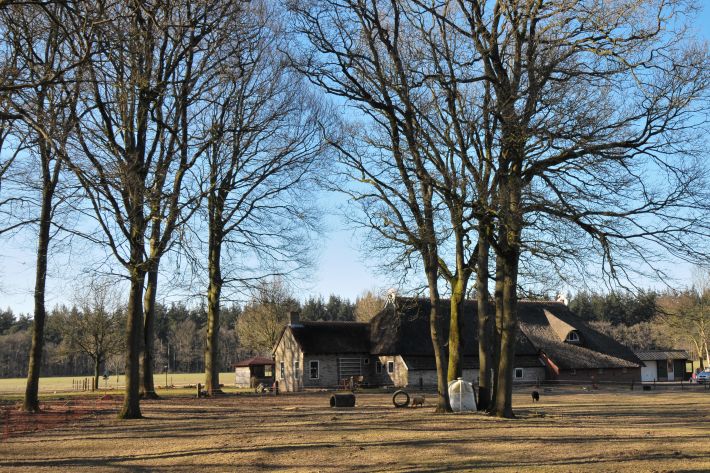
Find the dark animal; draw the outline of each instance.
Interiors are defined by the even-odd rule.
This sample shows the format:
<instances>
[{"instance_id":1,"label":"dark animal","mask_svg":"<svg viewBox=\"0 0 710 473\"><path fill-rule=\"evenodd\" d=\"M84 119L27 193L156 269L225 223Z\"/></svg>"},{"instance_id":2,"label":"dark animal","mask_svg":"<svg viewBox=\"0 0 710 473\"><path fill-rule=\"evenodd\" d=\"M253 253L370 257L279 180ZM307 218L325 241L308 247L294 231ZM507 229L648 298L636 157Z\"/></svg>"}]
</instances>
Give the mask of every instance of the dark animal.
<instances>
[{"instance_id":1,"label":"dark animal","mask_svg":"<svg viewBox=\"0 0 710 473\"><path fill-rule=\"evenodd\" d=\"M418 405L422 408L425 400L425 396L423 395L421 396L414 396L413 399L412 403L412 407L416 407Z\"/></svg>"},{"instance_id":2,"label":"dark animal","mask_svg":"<svg viewBox=\"0 0 710 473\"><path fill-rule=\"evenodd\" d=\"M540 396L539 392L537 391L532 391L531 396L532 394L532 401L535 402L539 402Z\"/></svg>"}]
</instances>

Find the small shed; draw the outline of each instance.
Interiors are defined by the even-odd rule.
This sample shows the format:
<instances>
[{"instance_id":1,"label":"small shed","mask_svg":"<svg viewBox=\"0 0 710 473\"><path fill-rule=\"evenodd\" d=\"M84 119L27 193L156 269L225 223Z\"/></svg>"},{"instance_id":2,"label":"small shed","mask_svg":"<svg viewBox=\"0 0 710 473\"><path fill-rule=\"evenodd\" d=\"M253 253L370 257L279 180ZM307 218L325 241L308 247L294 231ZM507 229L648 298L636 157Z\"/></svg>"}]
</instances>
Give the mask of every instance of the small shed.
<instances>
[{"instance_id":1,"label":"small shed","mask_svg":"<svg viewBox=\"0 0 710 473\"><path fill-rule=\"evenodd\" d=\"M692 374L692 365L689 369L689 364L690 356L683 350L676 350L653 350L635 351L636 355L644 362L641 372L642 382L667 381L687 381Z\"/></svg>"},{"instance_id":2,"label":"small shed","mask_svg":"<svg viewBox=\"0 0 710 473\"><path fill-rule=\"evenodd\" d=\"M235 371L235 383L236 387L250 388L254 388L260 383L271 386L274 381L274 362L271 358L259 357L253 357L240 361L234 365Z\"/></svg>"}]
</instances>

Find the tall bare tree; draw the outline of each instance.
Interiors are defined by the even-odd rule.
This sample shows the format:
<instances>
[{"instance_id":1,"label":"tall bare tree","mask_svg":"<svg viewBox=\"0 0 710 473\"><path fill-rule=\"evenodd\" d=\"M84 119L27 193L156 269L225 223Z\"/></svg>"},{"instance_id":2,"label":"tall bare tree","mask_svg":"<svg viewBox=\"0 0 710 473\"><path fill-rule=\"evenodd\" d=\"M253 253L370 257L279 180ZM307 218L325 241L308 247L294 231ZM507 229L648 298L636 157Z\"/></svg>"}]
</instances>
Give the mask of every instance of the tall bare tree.
<instances>
[{"instance_id":1,"label":"tall bare tree","mask_svg":"<svg viewBox=\"0 0 710 473\"><path fill-rule=\"evenodd\" d=\"M34 321L27 384L23 405L24 410L34 412L39 410L38 389L41 361L44 342L44 328L46 316L45 295L49 251L53 222L58 205L64 200L56 196L70 134L76 123L76 106L79 88L75 78L73 66L80 55L75 36L83 31L74 12L65 5L43 5L17 4L0 9L0 21L5 37L13 51L13 66L21 71L22 85L6 96L3 105L15 117L14 132L16 141L24 144L25 150L31 161L22 165L25 185L31 193L39 194L39 198L29 197L30 201L35 203L36 212L31 215L16 215L14 209L26 207L18 204L29 203L19 194L13 196L2 211L13 219L2 231L16 229L28 223L37 224L37 248L34 296ZM4 173L22 148L18 148L16 153L2 165L0 173ZM38 178L39 189L32 182ZM38 177L34 169L40 169Z\"/></svg>"},{"instance_id":2,"label":"tall bare tree","mask_svg":"<svg viewBox=\"0 0 710 473\"><path fill-rule=\"evenodd\" d=\"M654 256L666 253L685 258L701 251L698 245L708 233L703 219L708 207L700 203L706 190L701 169L695 161L703 110L707 109L708 48L693 42L682 26L684 9L695 2L643 0L623 0L612 5L581 0L559 3L534 0L521 2L457 0L455 19L435 13L474 45L480 57L477 79L489 84L493 98L491 105L500 124L496 140L497 196L496 203L500 238L494 241L499 271L500 354L495 413L507 417L512 416L512 376L516 329L516 297L524 231L537 214L549 214L579 227L592 239L612 278L619 276L619 267L627 270L640 262L653 271L657 266Z\"/></svg>"},{"instance_id":3,"label":"tall bare tree","mask_svg":"<svg viewBox=\"0 0 710 473\"><path fill-rule=\"evenodd\" d=\"M126 367L126 394L120 418L140 418L139 395L140 388L139 363L141 349L145 347L144 381L152 371L152 317L160 256L169 248L176 226L185 219L185 176L200 154L200 146L194 147L192 122L199 112L191 108L204 90L208 69L218 64L217 59L209 56L212 35L231 7L223 2L156 2L149 4L138 2L101 3L94 8L102 14L100 25L92 39L92 60L83 72L88 85L85 89L81 122L77 135L83 159L72 160L72 167L81 181L103 234L103 241L127 271L131 287L128 300ZM145 391L152 392L152 375L144 385ZM144 294L145 274L150 274L148 292ZM148 301L144 314L143 295Z\"/></svg>"},{"instance_id":4,"label":"tall bare tree","mask_svg":"<svg viewBox=\"0 0 710 473\"><path fill-rule=\"evenodd\" d=\"M205 355L206 389L211 393L218 391L218 355L221 299L225 288L252 287L264 277L287 278L294 272L309 266L312 230L317 227L317 217L306 197L313 184L312 172L320 166L320 158L325 149L322 130L329 119L330 111L316 100L302 79L288 69L283 51L288 48L280 11L269 2L256 1L244 7L234 23L230 24L233 37L221 66L222 72L208 123L213 133L209 147L205 180L207 200L208 241L207 340Z\"/></svg>"},{"instance_id":5,"label":"tall bare tree","mask_svg":"<svg viewBox=\"0 0 710 473\"><path fill-rule=\"evenodd\" d=\"M476 61L476 51L448 36L447 23L434 15L424 14L410 2L306 2L293 7L300 31L309 41L309 47L298 60L300 69L327 92L344 98L366 117L356 125L364 128L359 134L346 130L360 141L336 144L344 159L346 179L360 184L346 187L355 201L362 203L364 219L359 222L369 229L378 241L375 245L389 253L390 267L400 269L422 264L432 299L432 336L439 368L440 410L446 410L446 382L461 376L463 363L462 308L469 281L478 263L478 221L488 207L475 204L482 199L487 205L492 184L491 175L490 145L472 124L491 117L471 96L480 93L477 86L458 79L466 70L458 61ZM440 338L442 329L437 312L439 278L446 282L452 301L449 315L448 342ZM443 349L445 343L448 347L448 361Z\"/></svg>"}]
</instances>

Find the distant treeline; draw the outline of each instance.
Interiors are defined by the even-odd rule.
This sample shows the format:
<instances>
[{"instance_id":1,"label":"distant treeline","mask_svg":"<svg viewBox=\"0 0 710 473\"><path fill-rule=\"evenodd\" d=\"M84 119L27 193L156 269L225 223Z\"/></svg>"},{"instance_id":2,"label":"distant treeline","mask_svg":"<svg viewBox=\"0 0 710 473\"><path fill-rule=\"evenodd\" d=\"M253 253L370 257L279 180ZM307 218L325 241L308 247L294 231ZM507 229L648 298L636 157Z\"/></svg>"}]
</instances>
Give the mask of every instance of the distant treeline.
<instances>
[{"instance_id":1,"label":"distant treeline","mask_svg":"<svg viewBox=\"0 0 710 473\"><path fill-rule=\"evenodd\" d=\"M598 330L634 349L687 349L695 359L708 358L703 343L708 333L697 331L710 317L703 309L702 301L694 297L691 292L675 293L646 290L635 294L628 292L597 293L582 291L572 297L569 305L571 310ZM299 311L302 320L367 321L383 307L384 300L368 291L354 302L331 294L328 299L312 297L302 303L278 286L265 286L258 297L244 305L234 304L222 309L220 320L219 349L221 370L229 370L236 361L255 355L269 355L288 317L288 311ZM166 368L171 372L199 372L204 370L204 354L206 335L207 314L205 307L189 307L181 302L169 305L159 304L156 316L155 373L162 373ZM46 342L42 370L44 376L83 376L92 374L94 360L73 341L71 330L77 328L77 323L66 319L81 310L60 306L49 312L45 334ZM8 309L0 311L0 377L23 377L27 375L32 319L24 314L17 315ZM123 373L124 347L122 341L117 351L107 354L101 370L110 374ZM118 314L119 320L113 325L121 334L124 328L123 314Z\"/></svg>"},{"instance_id":2,"label":"distant treeline","mask_svg":"<svg viewBox=\"0 0 710 473\"><path fill-rule=\"evenodd\" d=\"M156 316L155 373L163 373L167 364L169 372L199 372L204 370L204 354L206 335L207 312L204 307L191 308L181 302L168 305L158 304ZM72 326L65 321L73 313L80 312L79 308L60 306L55 308L48 314L45 331L45 345L41 368L43 376L90 376L93 372L93 361L89 355L70 342ZM26 377L31 340L32 317L25 314L14 314L11 309L0 310L0 377ZM222 308L221 312L219 341L220 369L229 371L234 362L258 354L265 354L270 348L258 347L248 343L241 343L237 321L244 312L253 309L255 303L242 306L236 304ZM283 303L285 311L277 318L276 322L280 327L285 323L287 310L298 310L303 320L327 320L350 321L355 320L355 303L337 296L327 298L310 298L302 304L291 297ZM108 355L101 371L112 374L123 373L124 367L123 342L119 351ZM125 327L123 323L116 323L114 328L122 334ZM247 339L250 327L244 326L240 329Z\"/></svg>"}]
</instances>

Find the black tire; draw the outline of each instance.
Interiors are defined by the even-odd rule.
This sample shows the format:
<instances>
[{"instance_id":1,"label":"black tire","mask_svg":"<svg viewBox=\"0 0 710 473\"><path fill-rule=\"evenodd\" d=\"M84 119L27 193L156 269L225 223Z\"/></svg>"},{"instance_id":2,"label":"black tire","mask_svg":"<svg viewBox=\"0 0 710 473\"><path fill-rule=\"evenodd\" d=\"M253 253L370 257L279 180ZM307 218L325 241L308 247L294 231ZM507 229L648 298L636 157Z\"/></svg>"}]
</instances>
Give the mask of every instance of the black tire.
<instances>
[{"instance_id":1,"label":"black tire","mask_svg":"<svg viewBox=\"0 0 710 473\"><path fill-rule=\"evenodd\" d=\"M402 390L398 390L393 393L392 399L393 405L397 408L401 408L408 407L410 403L410 396L406 391ZM397 398L403 396L405 398L403 402L401 401L398 402Z\"/></svg>"}]
</instances>

